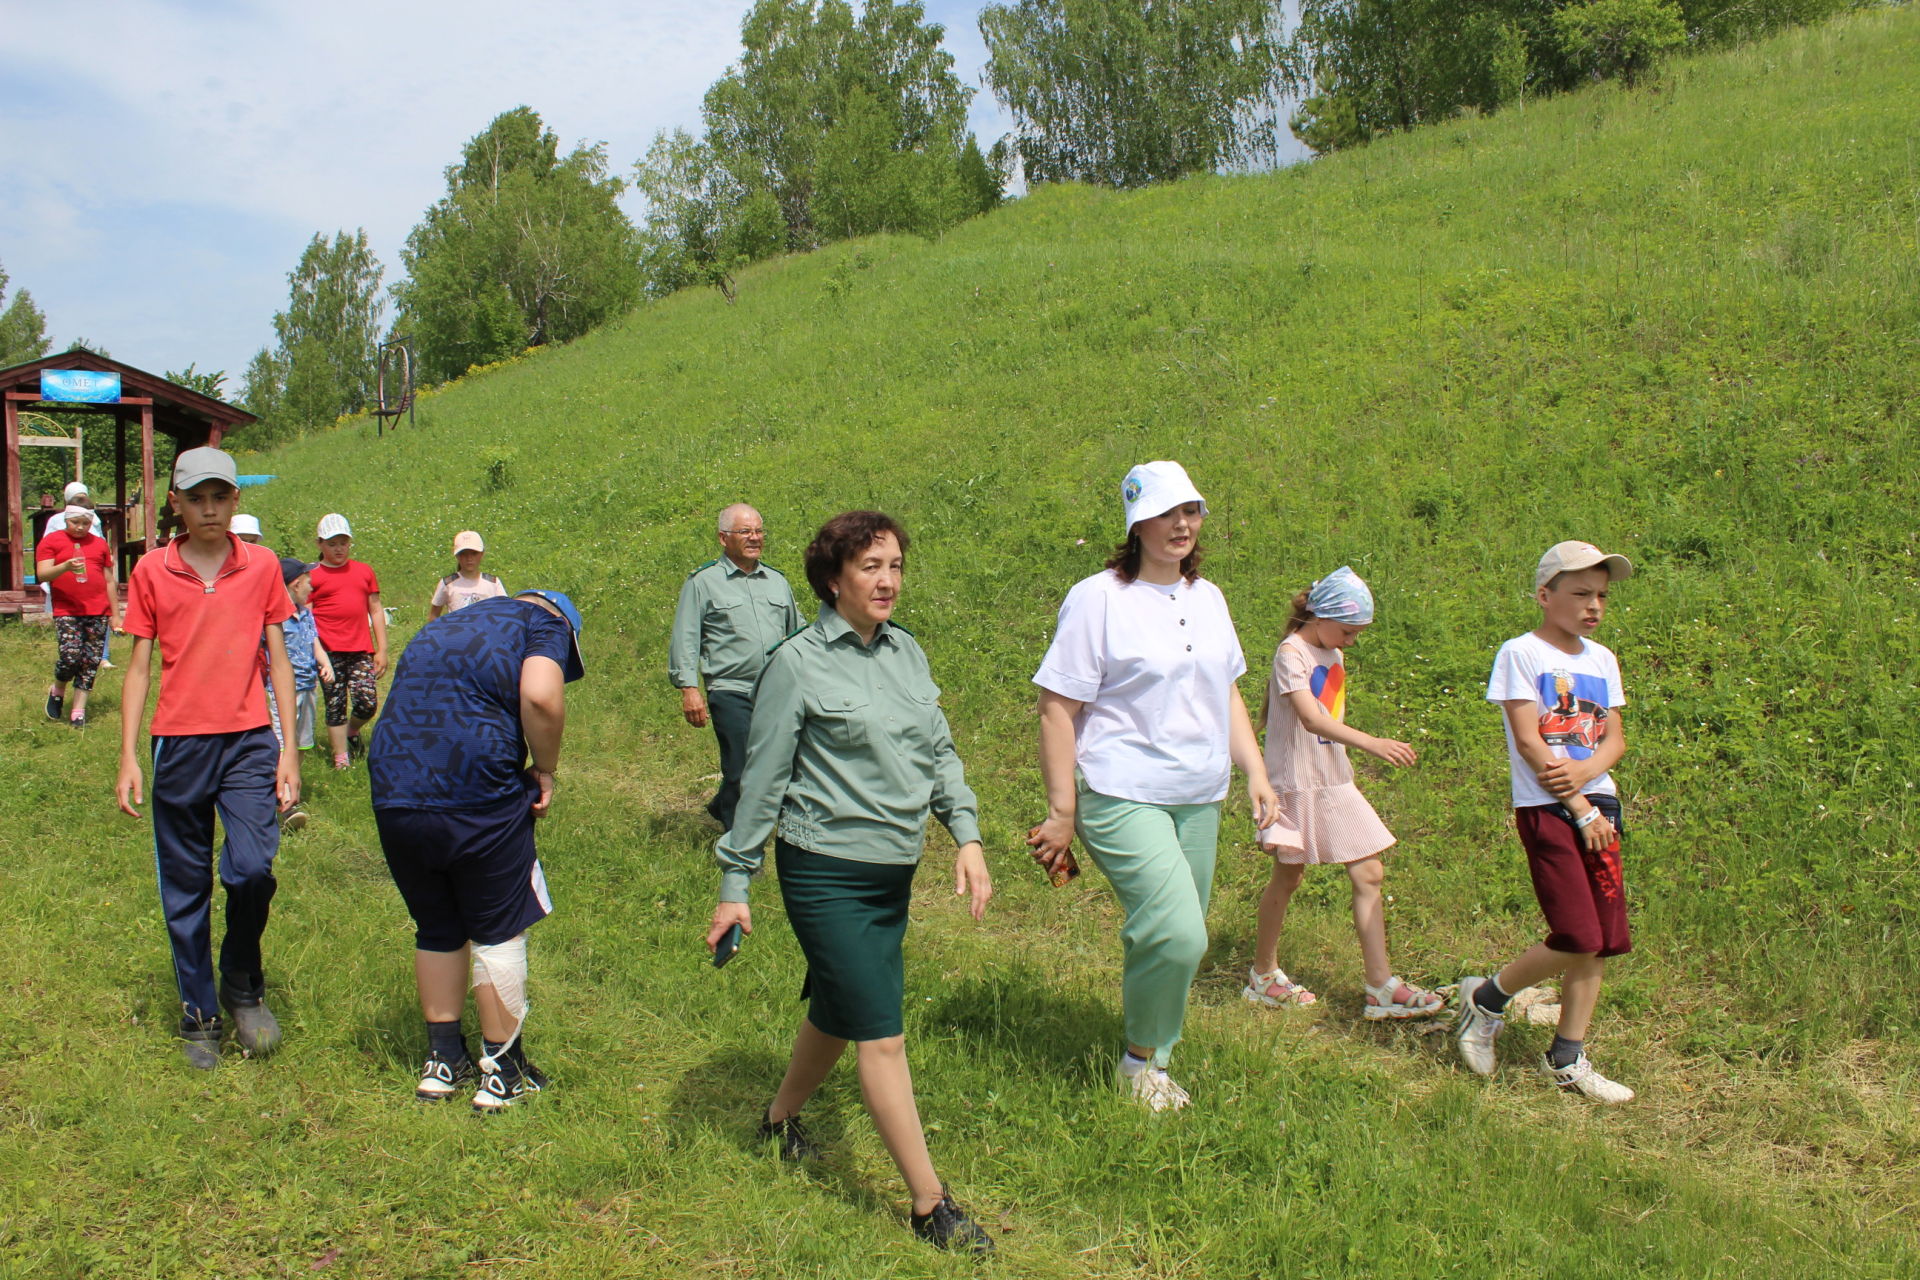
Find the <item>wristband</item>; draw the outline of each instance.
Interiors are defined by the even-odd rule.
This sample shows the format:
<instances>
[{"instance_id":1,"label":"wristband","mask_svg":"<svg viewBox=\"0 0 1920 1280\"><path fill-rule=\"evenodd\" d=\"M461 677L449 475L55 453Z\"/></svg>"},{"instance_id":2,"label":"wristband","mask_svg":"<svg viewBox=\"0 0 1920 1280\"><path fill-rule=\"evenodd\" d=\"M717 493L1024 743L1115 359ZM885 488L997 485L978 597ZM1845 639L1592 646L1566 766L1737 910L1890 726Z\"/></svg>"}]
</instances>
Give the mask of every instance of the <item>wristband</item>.
<instances>
[{"instance_id":1,"label":"wristband","mask_svg":"<svg viewBox=\"0 0 1920 1280\"><path fill-rule=\"evenodd\" d=\"M1576 830L1583 830L1594 823L1601 815L1601 811L1596 806L1589 809L1586 814L1574 820L1573 824Z\"/></svg>"}]
</instances>

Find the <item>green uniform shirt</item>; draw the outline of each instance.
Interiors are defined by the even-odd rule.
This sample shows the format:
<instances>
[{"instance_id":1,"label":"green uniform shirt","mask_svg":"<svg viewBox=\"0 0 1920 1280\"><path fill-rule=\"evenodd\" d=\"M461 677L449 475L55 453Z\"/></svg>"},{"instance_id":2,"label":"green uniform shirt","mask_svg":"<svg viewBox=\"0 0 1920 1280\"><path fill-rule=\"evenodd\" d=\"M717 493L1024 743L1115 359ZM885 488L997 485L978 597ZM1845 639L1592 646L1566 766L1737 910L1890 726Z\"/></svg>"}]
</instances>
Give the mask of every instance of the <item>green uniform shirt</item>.
<instances>
[{"instance_id":1,"label":"green uniform shirt","mask_svg":"<svg viewBox=\"0 0 1920 1280\"><path fill-rule=\"evenodd\" d=\"M923 650L908 632L883 622L869 646L835 610L824 606L815 622L772 653L757 688L741 793L732 828L715 847L723 871L720 900L746 902L750 877L761 867L766 839L773 833L811 852L860 862L910 864L922 857L928 812L939 819L959 845L980 839L975 795L967 785Z\"/></svg>"},{"instance_id":2,"label":"green uniform shirt","mask_svg":"<svg viewBox=\"0 0 1920 1280\"><path fill-rule=\"evenodd\" d=\"M803 623L784 575L761 562L749 573L725 555L691 572L682 587L673 623L669 651L669 677L676 688L697 686L703 674L709 690L751 693L770 650Z\"/></svg>"}]
</instances>

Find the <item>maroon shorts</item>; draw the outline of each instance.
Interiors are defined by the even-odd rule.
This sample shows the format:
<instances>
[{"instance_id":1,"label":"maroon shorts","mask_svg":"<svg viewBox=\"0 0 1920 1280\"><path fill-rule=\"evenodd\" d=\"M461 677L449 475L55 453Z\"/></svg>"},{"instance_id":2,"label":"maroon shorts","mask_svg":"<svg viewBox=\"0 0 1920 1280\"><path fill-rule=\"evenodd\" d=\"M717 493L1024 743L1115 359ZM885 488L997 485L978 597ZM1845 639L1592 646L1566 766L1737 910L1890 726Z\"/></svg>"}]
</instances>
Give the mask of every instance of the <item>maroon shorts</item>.
<instances>
[{"instance_id":1,"label":"maroon shorts","mask_svg":"<svg viewBox=\"0 0 1920 1280\"><path fill-rule=\"evenodd\" d=\"M1631 951L1619 841L1601 853L1587 853L1580 835L1559 805L1516 808L1516 824L1537 898L1550 930L1544 944L1554 951L1609 957ZM1598 802L1613 815L1618 812L1613 796L1587 797Z\"/></svg>"}]
</instances>

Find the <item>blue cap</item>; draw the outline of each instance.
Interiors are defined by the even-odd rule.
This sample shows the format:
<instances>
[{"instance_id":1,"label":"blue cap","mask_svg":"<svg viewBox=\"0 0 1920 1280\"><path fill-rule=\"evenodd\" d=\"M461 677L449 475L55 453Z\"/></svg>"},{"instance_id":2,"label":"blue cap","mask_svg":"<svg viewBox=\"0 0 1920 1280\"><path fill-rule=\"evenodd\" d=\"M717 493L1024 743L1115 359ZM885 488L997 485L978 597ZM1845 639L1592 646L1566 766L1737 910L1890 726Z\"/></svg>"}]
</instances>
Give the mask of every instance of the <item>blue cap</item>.
<instances>
[{"instance_id":1,"label":"blue cap","mask_svg":"<svg viewBox=\"0 0 1920 1280\"><path fill-rule=\"evenodd\" d=\"M303 574L308 573L314 564L299 559L288 557L280 557L280 565L284 583L289 584Z\"/></svg>"},{"instance_id":2,"label":"blue cap","mask_svg":"<svg viewBox=\"0 0 1920 1280\"><path fill-rule=\"evenodd\" d=\"M544 600L558 609L570 627L573 642L569 662L564 673L564 679L568 682L580 679L584 673L579 644L579 635L582 625L581 614L568 596L560 592L541 589L527 589L515 593L516 597L534 596Z\"/></svg>"}]
</instances>

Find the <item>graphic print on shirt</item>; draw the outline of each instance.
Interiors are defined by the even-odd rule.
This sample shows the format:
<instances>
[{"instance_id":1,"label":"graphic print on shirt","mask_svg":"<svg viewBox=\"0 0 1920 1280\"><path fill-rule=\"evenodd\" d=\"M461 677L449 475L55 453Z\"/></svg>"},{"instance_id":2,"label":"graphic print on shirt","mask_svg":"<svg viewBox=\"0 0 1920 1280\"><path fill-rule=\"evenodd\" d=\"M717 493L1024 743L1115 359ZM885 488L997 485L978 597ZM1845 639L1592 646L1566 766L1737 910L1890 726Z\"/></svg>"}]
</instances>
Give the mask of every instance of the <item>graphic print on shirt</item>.
<instances>
[{"instance_id":1,"label":"graphic print on shirt","mask_svg":"<svg viewBox=\"0 0 1920 1280\"><path fill-rule=\"evenodd\" d=\"M1607 683L1604 677L1558 669L1542 673L1538 678L1538 696L1543 708L1539 718L1541 736L1546 745L1564 747L1569 757L1576 760L1589 758L1605 736L1607 729Z\"/></svg>"},{"instance_id":2,"label":"graphic print on shirt","mask_svg":"<svg viewBox=\"0 0 1920 1280\"><path fill-rule=\"evenodd\" d=\"M1310 676L1310 690L1335 722L1343 722L1345 705L1344 664L1330 666L1316 664ZM1323 737L1317 737L1316 741L1322 745L1338 745Z\"/></svg>"}]
</instances>

